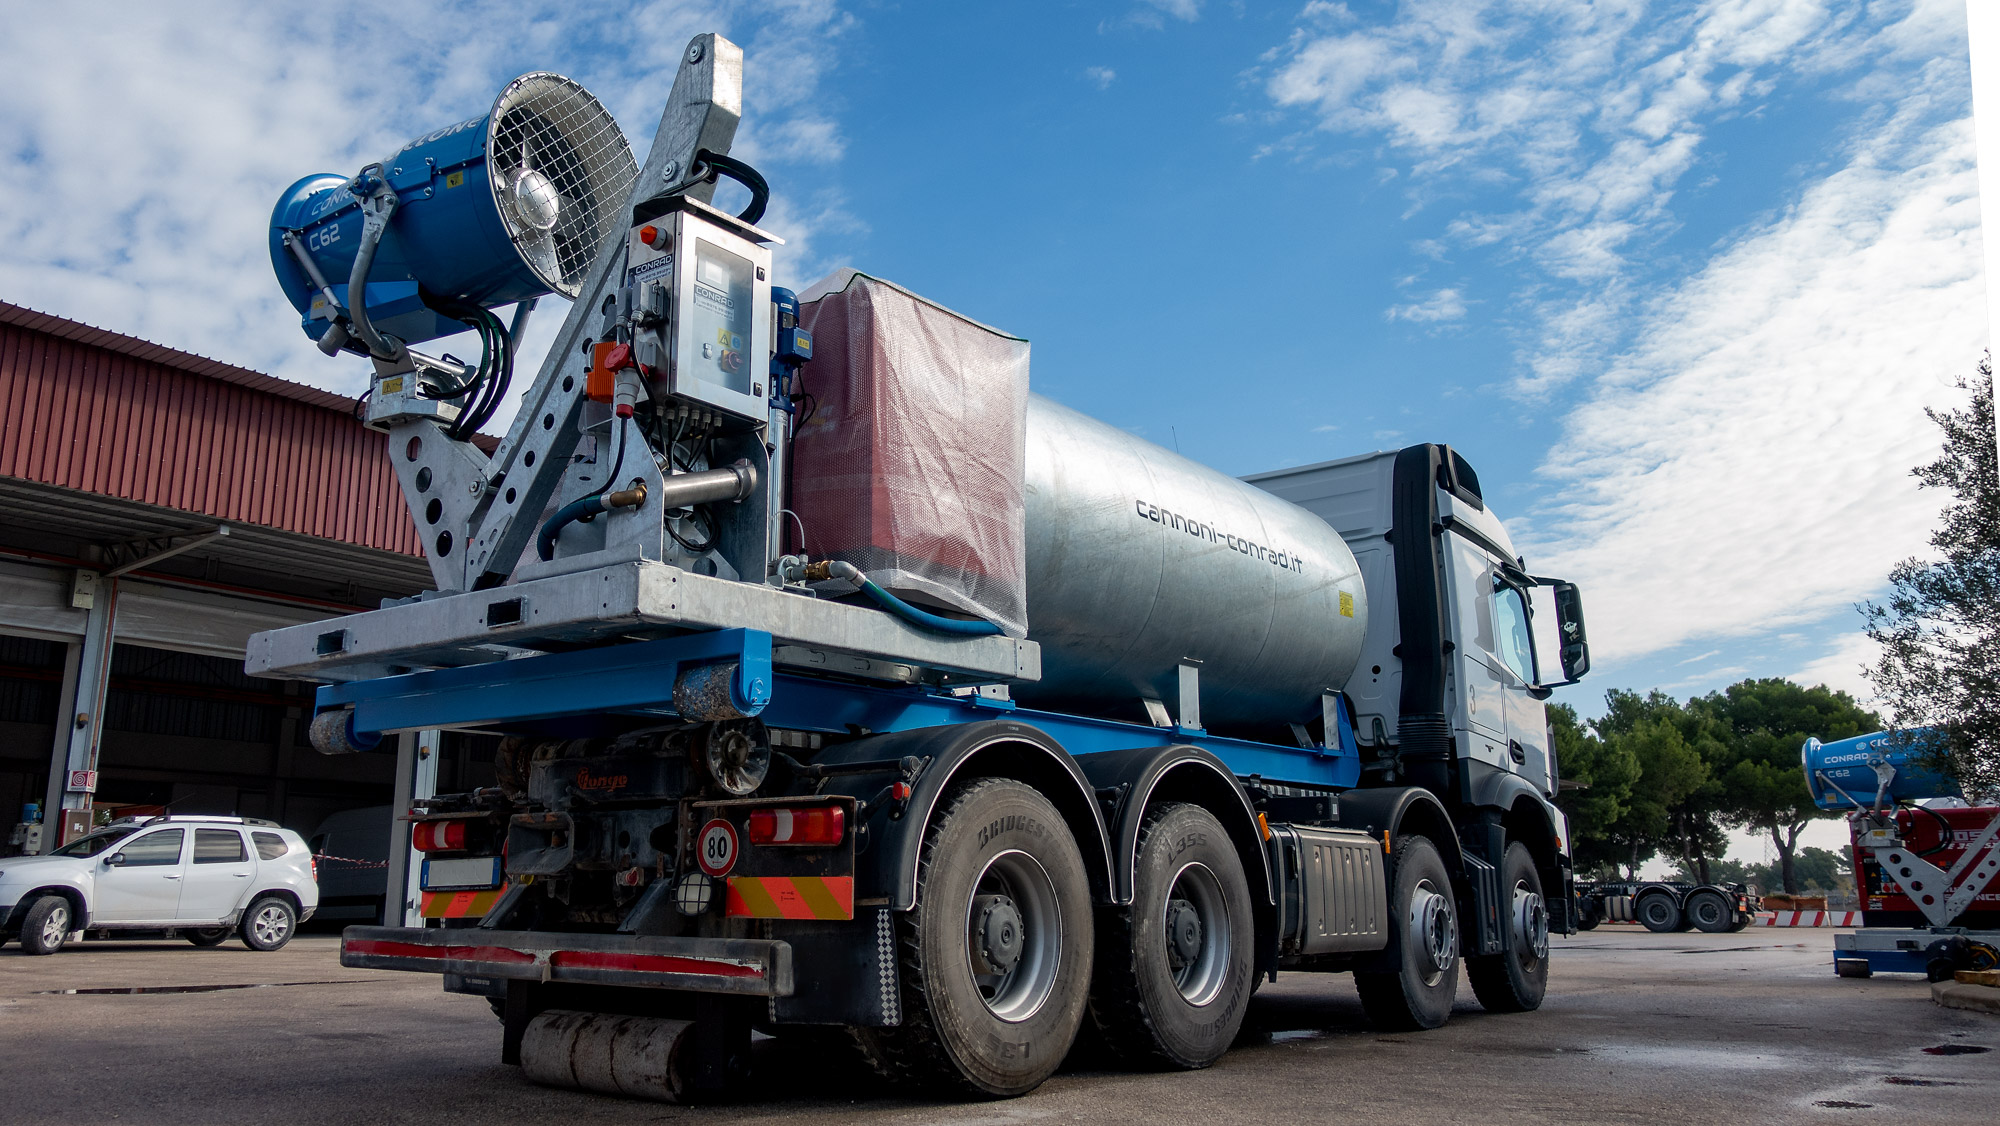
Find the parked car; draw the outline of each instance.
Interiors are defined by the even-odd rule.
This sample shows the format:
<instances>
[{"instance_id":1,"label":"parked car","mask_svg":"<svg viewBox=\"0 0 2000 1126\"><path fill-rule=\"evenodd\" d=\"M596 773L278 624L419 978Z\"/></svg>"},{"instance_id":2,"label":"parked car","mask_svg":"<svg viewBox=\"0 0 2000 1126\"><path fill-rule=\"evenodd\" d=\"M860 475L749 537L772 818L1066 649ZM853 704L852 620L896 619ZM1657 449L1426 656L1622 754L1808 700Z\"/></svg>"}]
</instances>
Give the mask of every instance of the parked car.
<instances>
[{"instance_id":1,"label":"parked car","mask_svg":"<svg viewBox=\"0 0 2000 1126\"><path fill-rule=\"evenodd\" d=\"M320 902L313 859L300 835L269 821L237 817L157 816L125 819L92 832L45 855L8 858L0 866L0 943L16 937L29 954L52 954L72 936L87 930L174 930L198 946L215 946L235 932L251 950L270 951L286 945L299 923L312 915Z\"/></svg>"},{"instance_id":2,"label":"parked car","mask_svg":"<svg viewBox=\"0 0 2000 1126\"><path fill-rule=\"evenodd\" d=\"M357 919L372 923L382 922L386 888L386 875L392 817L392 808L386 805L345 810L329 813L307 840L316 861L321 896L320 919Z\"/></svg>"}]
</instances>

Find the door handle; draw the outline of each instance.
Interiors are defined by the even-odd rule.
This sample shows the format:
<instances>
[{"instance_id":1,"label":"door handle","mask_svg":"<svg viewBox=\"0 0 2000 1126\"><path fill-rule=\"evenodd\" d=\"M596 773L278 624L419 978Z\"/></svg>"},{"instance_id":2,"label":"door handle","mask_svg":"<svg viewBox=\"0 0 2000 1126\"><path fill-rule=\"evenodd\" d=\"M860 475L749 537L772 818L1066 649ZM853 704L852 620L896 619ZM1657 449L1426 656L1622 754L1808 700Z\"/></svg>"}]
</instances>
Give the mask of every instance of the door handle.
<instances>
[{"instance_id":1,"label":"door handle","mask_svg":"<svg viewBox=\"0 0 2000 1126\"><path fill-rule=\"evenodd\" d=\"M231 874L236 878L249 878L250 873L240 872L236 872Z\"/></svg>"},{"instance_id":2,"label":"door handle","mask_svg":"<svg viewBox=\"0 0 2000 1126\"><path fill-rule=\"evenodd\" d=\"M176 880L182 878L180 874L166 874L162 877L169 880Z\"/></svg>"}]
</instances>

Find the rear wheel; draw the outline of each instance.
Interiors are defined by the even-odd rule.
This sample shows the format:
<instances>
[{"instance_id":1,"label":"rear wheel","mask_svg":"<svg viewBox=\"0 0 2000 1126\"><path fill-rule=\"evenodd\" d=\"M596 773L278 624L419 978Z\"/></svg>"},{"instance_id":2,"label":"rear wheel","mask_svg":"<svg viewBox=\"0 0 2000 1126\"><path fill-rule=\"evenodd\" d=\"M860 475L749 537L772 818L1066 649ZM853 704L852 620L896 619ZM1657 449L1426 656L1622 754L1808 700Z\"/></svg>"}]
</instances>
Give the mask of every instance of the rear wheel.
<instances>
[{"instance_id":1,"label":"rear wheel","mask_svg":"<svg viewBox=\"0 0 2000 1126\"><path fill-rule=\"evenodd\" d=\"M1719 893L1711 891L1698 891L1688 898L1685 910L1687 919L1697 929L1705 933L1725 933L1729 931L1735 914L1730 905Z\"/></svg>"},{"instance_id":2,"label":"rear wheel","mask_svg":"<svg viewBox=\"0 0 2000 1126\"><path fill-rule=\"evenodd\" d=\"M1449 1020L1459 981L1458 930L1452 886L1439 852L1426 837L1412 835L1395 839L1393 846L1394 867L1389 905L1390 955L1401 963L1395 971L1355 971L1357 990L1371 1021L1388 1030L1434 1029Z\"/></svg>"},{"instance_id":3,"label":"rear wheel","mask_svg":"<svg viewBox=\"0 0 2000 1126\"><path fill-rule=\"evenodd\" d=\"M231 932L229 927L214 927L188 930L182 936L198 947L213 947L219 945L228 938Z\"/></svg>"},{"instance_id":4,"label":"rear wheel","mask_svg":"<svg viewBox=\"0 0 2000 1126\"><path fill-rule=\"evenodd\" d=\"M73 924L72 909L68 900L59 895L43 896L32 905L23 920L20 938L23 949L28 953L36 955L53 954L64 945Z\"/></svg>"},{"instance_id":5,"label":"rear wheel","mask_svg":"<svg viewBox=\"0 0 2000 1126\"><path fill-rule=\"evenodd\" d=\"M1657 933L1670 933L1683 928L1683 914L1674 897L1661 891L1642 896L1634 905L1634 915L1648 930Z\"/></svg>"},{"instance_id":6,"label":"rear wheel","mask_svg":"<svg viewBox=\"0 0 2000 1126\"><path fill-rule=\"evenodd\" d=\"M1121 1060L1192 1069L1208 1066L1225 1054L1240 1028L1255 981L1251 899L1241 860L1222 825L1205 808L1172 802L1150 810L1138 839L1133 903L1130 908L1108 912L1100 940L1090 1013L1110 1052Z\"/></svg>"},{"instance_id":7,"label":"rear wheel","mask_svg":"<svg viewBox=\"0 0 2000 1126\"><path fill-rule=\"evenodd\" d=\"M994 1097L1025 1095L1053 1073L1071 1047L1084 1014L1094 945L1090 893L1081 854L1061 816L1043 795L1026 785L1006 779L982 779L960 790L931 825L922 854L917 907L902 918L899 931L904 1018L901 1027L863 1030L856 1034L870 1063L889 1080Z\"/></svg>"},{"instance_id":8,"label":"rear wheel","mask_svg":"<svg viewBox=\"0 0 2000 1126\"><path fill-rule=\"evenodd\" d=\"M1502 895L1511 895L1505 906L1510 912L1510 949L1499 954L1466 959L1468 977L1482 1006L1490 1012L1522 1012L1539 1008L1545 996L1548 972L1548 921L1540 874L1527 847L1519 841L1508 844L1502 865Z\"/></svg>"},{"instance_id":9,"label":"rear wheel","mask_svg":"<svg viewBox=\"0 0 2000 1126\"><path fill-rule=\"evenodd\" d=\"M274 951L284 946L291 937L296 925L296 914L288 902L274 895L256 900L246 912L239 931L245 946L255 951L266 952Z\"/></svg>"}]
</instances>

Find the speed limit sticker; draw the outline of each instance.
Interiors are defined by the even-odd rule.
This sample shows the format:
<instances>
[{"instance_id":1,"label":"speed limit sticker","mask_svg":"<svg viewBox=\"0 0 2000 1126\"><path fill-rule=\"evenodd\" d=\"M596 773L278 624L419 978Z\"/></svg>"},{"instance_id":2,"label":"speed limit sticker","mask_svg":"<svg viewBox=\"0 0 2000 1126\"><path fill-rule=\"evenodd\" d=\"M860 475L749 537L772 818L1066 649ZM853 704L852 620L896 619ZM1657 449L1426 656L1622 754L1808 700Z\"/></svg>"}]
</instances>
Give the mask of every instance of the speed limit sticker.
<instances>
[{"instance_id":1,"label":"speed limit sticker","mask_svg":"<svg viewBox=\"0 0 2000 1126\"><path fill-rule=\"evenodd\" d=\"M711 877L722 878L732 869L739 855L739 844L737 830L729 821L717 818L708 822L701 829L697 843L697 859L702 870Z\"/></svg>"}]
</instances>

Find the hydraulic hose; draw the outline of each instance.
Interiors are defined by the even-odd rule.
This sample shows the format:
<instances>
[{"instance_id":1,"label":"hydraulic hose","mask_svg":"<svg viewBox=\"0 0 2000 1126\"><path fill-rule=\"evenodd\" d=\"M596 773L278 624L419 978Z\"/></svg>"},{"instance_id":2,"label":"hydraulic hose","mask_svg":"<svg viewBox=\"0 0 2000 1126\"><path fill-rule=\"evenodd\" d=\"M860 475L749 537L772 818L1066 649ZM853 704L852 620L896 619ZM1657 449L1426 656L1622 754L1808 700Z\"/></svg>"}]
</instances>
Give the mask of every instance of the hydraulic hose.
<instances>
[{"instance_id":1,"label":"hydraulic hose","mask_svg":"<svg viewBox=\"0 0 2000 1126\"><path fill-rule=\"evenodd\" d=\"M826 577L841 579L856 583L878 605L915 626L935 632L964 636L994 636L1004 632L997 624L983 620L964 620L945 617L915 607L866 578L854 564L843 561L830 561L825 563L809 565L811 570L824 569Z\"/></svg>"},{"instance_id":2,"label":"hydraulic hose","mask_svg":"<svg viewBox=\"0 0 2000 1126\"><path fill-rule=\"evenodd\" d=\"M748 164L732 157L702 149L695 155L696 167L706 166L706 174L697 176L697 180L712 179L716 173L727 175L747 188L753 194L750 203L736 218L753 226L763 215L770 199L770 189L764 177Z\"/></svg>"}]
</instances>

